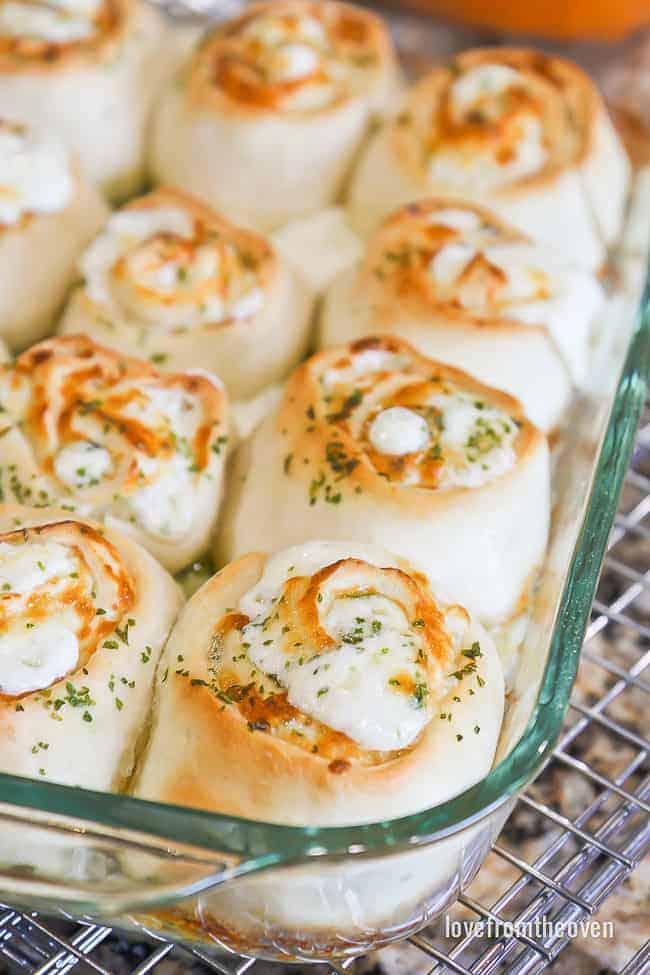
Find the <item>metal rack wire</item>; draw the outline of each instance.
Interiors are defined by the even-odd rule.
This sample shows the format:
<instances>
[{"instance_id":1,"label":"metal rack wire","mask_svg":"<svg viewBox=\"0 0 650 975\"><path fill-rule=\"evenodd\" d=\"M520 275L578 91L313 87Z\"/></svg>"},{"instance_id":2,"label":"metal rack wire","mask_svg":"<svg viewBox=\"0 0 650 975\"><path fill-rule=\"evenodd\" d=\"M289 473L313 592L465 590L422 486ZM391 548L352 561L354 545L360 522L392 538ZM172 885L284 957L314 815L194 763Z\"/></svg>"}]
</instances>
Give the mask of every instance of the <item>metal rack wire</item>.
<instances>
[{"instance_id":1,"label":"metal rack wire","mask_svg":"<svg viewBox=\"0 0 650 975\"><path fill-rule=\"evenodd\" d=\"M497 930L479 932L464 927L460 937L446 937L441 923L410 939L409 970L424 975L494 975L536 975L551 966L570 943L572 930L558 931L557 924L578 924L601 910L650 850L650 742L642 736L644 716L650 704L650 683L643 675L650 661L650 413L647 408L640 427L583 650L581 667L563 733L544 772L522 795L487 864L452 913L453 919L491 922ZM158 941L130 943L108 927L64 918L47 918L0 907L0 972L38 975L94 972L98 975L146 975L167 961L197 972L215 971L224 975L260 975L269 964L222 953L211 953ZM650 940L622 964L621 975L648 975L650 968ZM320 966L326 975L342 975L344 970L369 963L367 959L339 965ZM383 951L372 956L372 964L382 967ZM503 925L513 921L520 927L514 932ZM543 922L556 922L552 932ZM530 928L521 930L521 922L530 922Z\"/></svg>"}]
</instances>

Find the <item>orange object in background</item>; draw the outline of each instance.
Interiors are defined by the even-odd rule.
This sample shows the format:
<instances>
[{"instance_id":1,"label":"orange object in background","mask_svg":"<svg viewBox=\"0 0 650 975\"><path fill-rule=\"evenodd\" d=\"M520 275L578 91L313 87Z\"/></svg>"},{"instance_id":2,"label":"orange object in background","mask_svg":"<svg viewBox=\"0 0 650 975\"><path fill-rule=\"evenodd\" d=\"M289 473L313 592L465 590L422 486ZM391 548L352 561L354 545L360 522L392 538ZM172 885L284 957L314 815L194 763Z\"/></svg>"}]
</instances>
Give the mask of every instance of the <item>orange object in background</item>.
<instances>
[{"instance_id":1,"label":"orange object in background","mask_svg":"<svg viewBox=\"0 0 650 975\"><path fill-rule=\"evenodd\" d=\"M408 5L473 25L513 33L524 33L558 39L580 39L619 40L634 29L650 23L650 0L500 0L411 0L405 0Z\"/></svg>"}]
</instances>

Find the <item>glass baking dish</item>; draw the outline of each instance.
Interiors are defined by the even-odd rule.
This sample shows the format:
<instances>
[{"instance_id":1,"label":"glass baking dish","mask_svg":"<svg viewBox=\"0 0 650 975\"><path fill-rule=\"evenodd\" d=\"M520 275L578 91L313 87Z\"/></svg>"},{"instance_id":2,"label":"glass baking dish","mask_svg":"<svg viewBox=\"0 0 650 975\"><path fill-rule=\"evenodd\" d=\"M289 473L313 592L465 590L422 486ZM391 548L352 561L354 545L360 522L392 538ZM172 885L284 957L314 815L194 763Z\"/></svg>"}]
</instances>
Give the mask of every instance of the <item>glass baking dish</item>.
<instances>
[{"instance_id":1,"label":"glass baking dish","mask_svg":"<svg viewBox=\"0 0 650 975\"><path fill-rule=\"evenodd\" d=\"M474 787L436 808L393 821L346 828L303 828L272 825L0 774L0 898L22 907L98 917L114 924L182 940L207 942L260 957L317 960L360 953L412 934L447 907L472 880L511 809L518 791L532 780L549 757L567 707L588 616L646 388L650 347L650 277L646 274L650 229L650 170L640 170L636 177L624 235L609 269L611 296L595 337L590 381L580 392L555 449L553 534L512 678L506 719L493 771ZM396 42L412 58L414 20L396 17ZM423 19L417 28L417 50L425 50L434 24Z\"/></svg>"}]
</instances>

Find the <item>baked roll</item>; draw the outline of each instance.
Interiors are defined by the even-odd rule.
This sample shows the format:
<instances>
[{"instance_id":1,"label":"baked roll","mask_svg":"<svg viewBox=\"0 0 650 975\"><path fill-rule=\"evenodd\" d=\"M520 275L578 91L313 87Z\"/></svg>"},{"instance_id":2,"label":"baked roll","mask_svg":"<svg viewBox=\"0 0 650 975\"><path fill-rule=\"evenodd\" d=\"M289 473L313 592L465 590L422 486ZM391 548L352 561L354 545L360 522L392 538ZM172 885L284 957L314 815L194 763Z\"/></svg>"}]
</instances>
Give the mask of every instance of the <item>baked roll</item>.
<instances>
[{"instance_id":1,"label":"baked roll","mask_svg":"<svg viewBox=\"0 0 650 975\"><path fill-rule=\"evenodd\" d=\"M178 586L156 561L136 543L119 533L103 529L58 510L43 511L9 504L0 506L0 719L3 731L0 740L0 771L101 790L120 790L131 775L151 701L154 675L160 652L181 604Z\"/></svg>"},{"instance_id":2,"label":"baked roll","mask_svg":"<svg viewBox=\"0 0 650 975\"><path fill-rule=\"evenodd\" d=\"M138 189L143 177L145 127L156 91L173 66L162 15L142 0L57 0L56 4L33 0L4 0L0 6L0 116L19 119L44 136L59 139L77 155L87 176L110 196L122 198Z\"/></svg>"},{"instance_id":3,"label":"baked roll","mask_svg":"<svg viewBox=\"0 0 650 975\"><path fill-rule=\"evenodd\" d=\"M461 606L444 606L433 596L424 578L406 563L377 547L353 543L312 541L268 557L254 553L232 563L206 583L189 602L171 636L162 660L151 737L135 783L137 796L278 823L340 825L397 817L440 803L479 780L492 765L503 712L504 686L499 660L492 640Z\"/></svg>"},{"instance_id":4,"label":"baked roll","mask_svg":"<svg viewBox=\"0 0 650 975\"><path fill-rule=\"evenodd\" d=\"M498 214L534 238L559 249L570 259L595 269L604 262L606 249L620 233L629 179L629 163L594 83L575 65L557 57L525 49L485 48L463 52L451 61L436 68L413 87L400 112L376 135L356 170L350 192L350 215L355 226L364 233L374 228L382 217L402 204L430 196L442 196L488 202Z\"/></svg>"},{"instance_id":5,"label":"baked roll","mask_svg":"<svg viewBox=\"0 0 650 975\"><path fill-rule=\"evenodd\" d=\"M144 361L123 357L80 335L52 339L34 346L12 363L0 367L0 432L3 460L0 483L5 498L34 505L64 504L68 510L101 519L133 536L171 571L180 569L205 550L211 538L219 509L228 436L228 410L225 392L215 378L199 371L164 375Z\"/></svg>"},{"instance_id":6,"label":"baked roll","mask_svg":"<svg viewBox=\"0 0 650 975\"><path fill-rule=\"evenodd\" d=\"M230 501L217 556L234 558L257 547L270 551L311 538L351 539L376 543L403 556L428 576L434 591L490 624L507 619L520 610L532 577L544 556L549 527L549 454L545 436L526 419L519 402L456 369L421 356L406 341L379 336L336 347L312 357L293 373L278 411L269 415L240 451L232 479Z\"/></svg>"},{"instance_id":7,"label":"baked roll","mask_svg":"<svg viewBox=\"0 0 650 975\"><path fill-rule=\"evenodd\" d=\"M164 369L202 368L220 375L233 399L248 399L283 377L304 353L309 338L313 297L266 240L256 233L235 226L195 200L175 190L161 189L134 201L111 216L105 228L81 258L80 268L84 281L71 298L59 328L64 333L84 333L124 353L146 357Z\"/></svg>"},{"instance_id":8,"label":"baked roll","mask_svg":"<svg viewBox=\"0 0 650 975\"><path fill-rule=\"evenodd\" d=\"M531 421L546 431L555 429L571 399L573 387L581 385L588 371L592 325L605 300L603 288L588 270L570 264L556 252L536 243L485 209L473 204L431 200L406 206L387 219L369 243L364 259L336 279L327 293L321 323L320 345L327 346L370 335L391 333L410 341L420 352L470 372L481 380L518 397Z\"/></svg>"},{"instance_id":9,"label":"baked roll","mask_svg":"<svg viewBox=\"0 0 650 975\"><path fill-rule=\"evenodd\" d=\"M103 224L108 212L106 205L96 191L81 174L69 152L57 141L43 139L23 125L0 119L0 180L2 187L0 198L0 335L14 351L21 350L52 331L68 290L75 278L77 257Z\"/></svg>"},{"instance_id":10,"label":"baked roll","mask_svg":"<svg viewBox=\"0 0 650 975\"><path fill-rule=\"evenodd\" d=\"M381 19L363 8L330 0L283 0L252 5L234 20L208 34L178 76L165 90L156 109L149 165L157 182L183 187L242 223L267 231L326 206L337 197L370 122L391 94L395 80L395 63L389 35Z\"/></svg>"}]
</instances>

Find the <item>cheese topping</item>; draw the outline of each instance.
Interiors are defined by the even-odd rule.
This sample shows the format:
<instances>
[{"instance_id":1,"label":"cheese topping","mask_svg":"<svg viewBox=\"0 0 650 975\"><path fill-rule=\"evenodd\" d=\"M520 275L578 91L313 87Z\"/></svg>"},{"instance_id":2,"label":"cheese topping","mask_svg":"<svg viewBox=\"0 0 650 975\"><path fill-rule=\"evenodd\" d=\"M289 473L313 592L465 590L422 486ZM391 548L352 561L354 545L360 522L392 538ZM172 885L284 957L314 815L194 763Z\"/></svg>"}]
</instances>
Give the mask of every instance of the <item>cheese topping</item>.
<instances>
[{"instance_id":1,"label":"cheese topping","mask_svg":"<svg viewBox=\"0 0 650 975\"><path fill-rule=\"evenodd\" d=\"M86 440L78 440L66 445L59 450L54 459L54 470L57 477L62 483L71 488L83 488L98 484L104 477L112 472L113 464L110 453L105 448Z\"/></svg>"},{"instance_id":2,"label":"cheese topping","mask_svg":"<svg viewBox=\"0 0 650 975\"><path fill-rule=\"evenodd\" d=\"M350 96L365 92L373 84L387 47L386 38L367 13L326 2L291 2L270 4L243 16L232 25L216 35L211 47L209 77L228 98L258 109L292 112L306 112L323 110Z\"/></svg>"},{"instance_id":3,"label":"cheese topping","mask_svg":"<svg viewBox=\"0 0 650 975\"><path fill-rule=\"evenodd\" d=\"M542 170L548 159L543 127L533 89L526 74L504 65L484 64L469 70L450 85L439 140L434 137L431 147L428 168L429 179L439 186L460 191L470 189L475 192L498 188Z\"/></svg>"},{"instance_id":4,"label":"cheese topping","mask_svg":"<svg viewBox=\"0 0 650 975\"><path fill-rule=\"evenodd\" d=\"M520 424L500 407L489 401L484 390L473 392L471 379L463 386L462 374L447 372L444 367L402 354L381 372L371 370L364 375L353 363L369 353L367 347L371 342L379 353L383 342L394 345L393 340L368 339L353 344L351 355L339 358L336 368L328 367L324 372L325 421L333 430L327 432L326 462L334 478L331 484L317 485L330 503L339 503L346 477L358 468L360 450L377 473L388 481L433 490L479 487L506 473L516 462L516 447Z\"/></svg>"},{"instance_id":5,"label":"cheese topping","mask_svg":"<svg viewBox=\"0 0 650 975\"><path fill-rule=\"evenodd\" d=\"M0 590L4 592L8 591L21 595L26 595L34 588L67 576L78 569L78 562L69 549L57 543L41 544L37 542L29 546L16 546L0 542Z\"/></svg>"},{"instance_id":6,"label":"cheese topping","mask_svg":"<svg viewBox=\"0 0 650 975\"><path fill-rule=\"evenodd\" d=\"M382 453L390 455L401 455L416 452L424 448L430 439L429 430L425 419L420 414L404 407L391 407L377 413L369 427L369 438L374 448Z\"/></svg>"},{"instance_id":7,"label":"cheese topping","mask_svg":"<svg viewBox=\"0 0 650 975\"><path fill-rule=\"evenodd\" d=\"M432 210L430 216L430 223L433 225L444 226L461 232L479 230L482 222L481 218L477 212L469 209L458 209L442 207Z\"/></svg>"},{"instance_id":8,"label":"cheese topping","mask_svg":"<svg viewBox=\"0 0 650 975\"><path fill-rule=\"evenodd\" d=\"M243 596L235 613L218 623L214 672L226 694L255 716L255 729L275 732L321 756L377 762L413 744L431 719L434 707L449 689L453 661L460 650L467 623L456 632L454 626L449 629L426 584L396 567L394 557L377 547L330 542L315 542L285 550L269 559L259 583ZM282 713L283 727L277 726L273 715ZM266 699L266 709L260 704L259 695ZM246 684L247 674L253 683L246 691ZM226 678L230 671L238 682Z\"/></svg>"},{"instance_id":9,"label":"cheese topping","mask_svg":"<svg viewBox=\"0 0 650 975\"><path fill-rule=\"evenodd\" d=\"M516 462L515 442L519 431L517 424L508 414L447 383L435 381L405 384L390 398L390 402L408 402L410 407L394 406L379 410L367 426L371 462L389 480L441 490L464 487L471 488L479 487L506 473ZM400 417L409 414L408 420L392 428L389 441L377 441L377 424L384 424L386 415L400 409Z\"/></svg>"},{"instance_id":10,"label":"cheese topping","mask_svg":"<svg viewBox=\"0 0 650 975\"><path fill-rule=\"evenodd\" d=\"M504 474L514 466L516 459L514 444L518 434L518 426L511 417L502 410L489 407L485 402L467 394L448 392L430 398L429 405L440 411L441 419L438 423L441 427L438 443L444 460L438 482L440 487L478 487Z\"/></svg>"},{"instance_id":11,"label":"cheese topping","mask_svg":"<svg viewBox=\"0 0 650 975\"><path fill-rule=\"evenodd\" d=\"M21 629L17 626L0 635L0 693L7 695L18 695L47 687L62 675L76 669L79 653L77 637L67 624L67 619L47 621L32 632Z\"/></svg>"},{"instance_id":12,"label":"cheese topping","mask_svg":"<svg viewBox=\"0 0 650 975\"><path fill-rule=\"evenodd\" d=\"M95 20L102 6L101 0L51 0L47 3L40 0L5 0L0 5L0 33L10 37L30 39L58 44L68 43L88 39L97 31Z\"/></svg>"},{"instance_id":13,"label":"cheese topping","mask_svg":"<svg viewBox=\"0 0 650 975\"><path fill-rule=\"evenodd\" d=\"M71 523L60 523L30 530L21 530L0 536L0 694L14 696L47 688L56 681L84 665L103 637L113 630L129 607L133 597L130 582L124 573L115 550L93 529Z\"/></svg>"},{"instance_id":14,"label":"cheese topping","mask_svg":"<svg viewBox=\"0 0 650 975\"><path fill-rule=\"evenodd\" d=\"M68 153L61 145L40 140L22 127L5 122L0 122L0 224L13 225L29 214L58 212L67 206L74 194L74 186Z\"/></svg>"},{"instance_id":15,"label":"cheese topping","mask_svg":"<svg viewBox=\"0 0 650 975\"><path fill-rule=\"evenodd\" d=\"M146 484L128 499L128 506L136 520L147 533L160 537L181 538L190 531L194 515L191 502L193 490L193 480L190 475L187 460L182 454L175 454L162 472L155 463L148 463L147 457L141 457L139 465L139 475Z\"/></svg>"},{"instance_id":16,"label":"cheese topping","mask_svg":"<svg viewBox=\"0 0 650 975\"><path fill-rule=\"evenodd\" d=\"M592 275L580 268L571 266L549 249L530 242L522 235L469 207L452 209L432 203L412 206L400 212L385 224L370 248L367 264L375 289L381 289L372 302L379 307L384 302L400 301L401 306L436 307L456 314L461 308L478 319L507 318L521 323L556 327L563 333L571 320L592 319L603 301L603 290Z\"/></svg>"},{"instance_id":17,"label":"cheese topping","mask_svg":"<svg viewBox=\"0 0 650 975\"><path fill-rule=\"evenodd\" d=\"M45 485L46 498L31 498L32 483L14 471L5 489L21 501L46 502L62 498L87 513L110 514L140 526L148 534L170 539L183 537L191 528L194 516L193 501L204 477L215 476L223 462L227 434L224 392L207 373L162 377L151 367L136 360L125 360L81 337L54 339L34 347L11 365L0 367L0 402L4 406L3 418L10 418L30 441Z\"/></svg>"},{"instance_id":18,"label":"cheese topping","mask_svg":"<svg viewBox=\"0 0 650 975\"><path fill-rule=\"evenodd\" d=\"M534 182L553 176L561 169L581 165L590 143L592 123L597 107L592 83L580 70L558 58L532 50L503 48L470 50L459 54L449 63L435 68L414 86L389 131L396 163L406 167L422 188L437 193L489 202L489 192L499 195L506 189L520 187L524 190Z\"/></svg>"},{"instance_id":19,"label":"cheese topping","mask_svg":"<svg viewBox=\"0 0 650 975\"><path fill-rule=\"evenodd\" d=\"M252 250L239 247L235 234L208 227L180 207L148 208L126 208L112 215L104 230L83 255L80 265L88 297L114 317L151 328L169 331L242 320L258 314L264 306L265 298L258 271L259 257Z\"/></svg>"},{"instance_id":20,"label":"cheese topping","mask_svg":"<svg viewBox=\"0 0 650 975\"><path fill-rule=\"evenodd\" d=\"M360 351L353 357L347 357L336 363L335 367L326 371L321 380L324 391L327 393L331 387L344 383L354 383L357 379L371 375L400 369L408 365L408 357L380 348L370 348Z\"/></svg>"}]
</instances>

